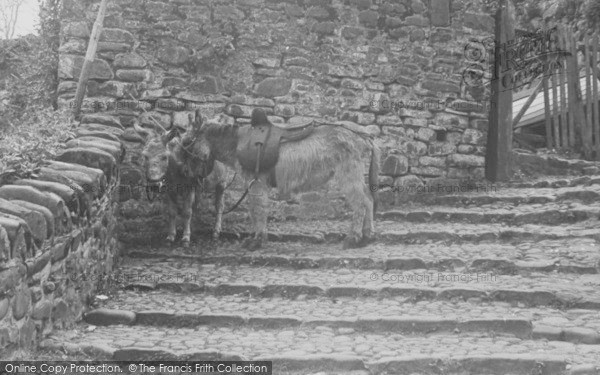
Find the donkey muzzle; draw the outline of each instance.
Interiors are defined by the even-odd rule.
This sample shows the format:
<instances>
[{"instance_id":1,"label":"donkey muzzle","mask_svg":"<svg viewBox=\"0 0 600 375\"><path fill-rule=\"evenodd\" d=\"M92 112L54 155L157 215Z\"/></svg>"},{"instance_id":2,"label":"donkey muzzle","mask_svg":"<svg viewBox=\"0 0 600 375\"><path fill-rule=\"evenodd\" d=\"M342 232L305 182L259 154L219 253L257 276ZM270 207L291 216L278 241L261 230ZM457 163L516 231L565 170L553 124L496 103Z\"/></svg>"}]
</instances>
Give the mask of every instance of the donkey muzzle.
<instances>
[{"instance_id":1,"label":"donkey muzzle","mask_svg":"<svg viewBox=\"0 0 600 375\"><path fill-rule=\"evenodd\" d=\"M147 181L146 190L146 194L148 201L153 202L156 198L162 192L165 185L164 183L164 179L162 179L157 181L155 180L149 180Z\"/></svg>"}]
</instances>

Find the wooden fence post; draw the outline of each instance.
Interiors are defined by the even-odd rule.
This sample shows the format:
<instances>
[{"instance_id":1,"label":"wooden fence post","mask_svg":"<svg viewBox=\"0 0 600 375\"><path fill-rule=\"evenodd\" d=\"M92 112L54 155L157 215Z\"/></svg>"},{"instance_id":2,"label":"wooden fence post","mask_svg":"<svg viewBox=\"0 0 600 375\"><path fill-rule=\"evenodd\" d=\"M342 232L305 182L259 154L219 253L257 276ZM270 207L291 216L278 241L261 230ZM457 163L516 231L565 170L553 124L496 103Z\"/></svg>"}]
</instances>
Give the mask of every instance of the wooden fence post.
<instances>
[{"instance_id":1,"label":"wooden fence post","mask_svg":"<svg viewBox=\"0 0 600 375\"><path fill-rule=\"evenodd\" d=\"M595 143L597 152L596 159L600 159L600 123L599 112L598 80L599 76L597 66L598 68L598 42L599 44L598 32L595 32L592 41L592 56L591 60L592 68L592 115L594 126L595 131L594 132L597 136Z\"/></svg>"},{"instance_id":2,"label":"wooden fence post","mask_svg":"<svg viewBox=\"0 0 600 375\"><path fill-rule=\"evenodd\" d=\"M552 64L551 68L552 78L552 119L554 134L555 148L557 149L561 148L561 136L559 122L559 103L557 91L558 82L558 78L556 75L560 73L555 64Z\"/></svg>"},{"instance_id":3,"label":"wooden fence post","mask_svg":"<svg viewBox=\"0 0 600 375\"><path fill-rule=\"evenodd\" d=\"M485 174L487 179L493 182L509 180L512 174L512 140L513 136L512 115L512 79L514 73L511 68L512 63L506 59L507 51L511 47L507 47L507 42L514 40L515 8L510 0L502 0L495 17L495 36L494 79L491 85L491 102L497 104L489 111L489 124L486 157L486 169Z\"/></svg>"},{"instance_id":4,"label":"wooden fence post","mask_svg":"<svg viewBox=\"0 0 600 375\"><path fill-rule=\"evenodd\" d=\"M593 138L597 139L598 134L594 134L594 128L592 116L592 100L591 85L592 83L590 78L591 71L590 67L591 67L590 55L591 39L587 34L584 38L584 42L583 46L584 50L584 58L586 93L586 101L585 120L587 132L589 132L589 141L592 142ZM594 149L595 143L592 143L592 149Z\"/></svg>"},{"instance_id":5,"label":"wooden fence post","mask_svg":"<svg viewBox=\"0 0 600 375\"><path fill-rule=\"evenodd\" d=\"M575 147L575 150L583 150L585 157L589 159L591 156L591 141L592 135L585 126L585 122L578 65L576 42L573 29L569 27L566 35L567 43L567 51L571 53L566 57L567 69L567 73L569 116L572 123L569 127L572 132L569 136L571 147Z\"/></svg>"},{"instance_id":6,"label":"wooden fence post","mask_svg":"<svg viewBox=\"0 0 600 375\"><path fill-rule=\"evenodd\" d=\"M561 64L559 68L560 101L560 123L562 143L562 147L566 149L569 147L568 123L568 119L567 112L568 111L566 99L566 57ZM564 51L565 48L564 27L561 26L559 36L559 48Z\"/></svg>"},{"instance_id":7,"label":"wooden fence post","mask_svg":"<svg viewBox=\"0 0 600 375\"><path fill-rule=\"evenodd\" d=\"M75 118L78 119L87 86L89 75L96 52L98 42L102 29L103 22L108 0L102 0L100 6L97 17L92 30L85 58L81 71L77 87L74 104L73 113Z\"/></svg>"},{"instance_id":8,"label":"wooden fence post","mask_svg":"<svg viewBox=\"0 0 600 375\"><path fill-rule=\"evenodd\" d=\"M545 124L546 140L546 148L550 151L553 146L553 140L551 120L550 103L549 87L548 82L549 78L552 73L550 69L551 62L548 56L549 45L547 45L548 41L544 40L543 43L543 47L544 61L543 59L544 73L542 79L542 83L544 95Z\"/></svg>"}]
</instances>

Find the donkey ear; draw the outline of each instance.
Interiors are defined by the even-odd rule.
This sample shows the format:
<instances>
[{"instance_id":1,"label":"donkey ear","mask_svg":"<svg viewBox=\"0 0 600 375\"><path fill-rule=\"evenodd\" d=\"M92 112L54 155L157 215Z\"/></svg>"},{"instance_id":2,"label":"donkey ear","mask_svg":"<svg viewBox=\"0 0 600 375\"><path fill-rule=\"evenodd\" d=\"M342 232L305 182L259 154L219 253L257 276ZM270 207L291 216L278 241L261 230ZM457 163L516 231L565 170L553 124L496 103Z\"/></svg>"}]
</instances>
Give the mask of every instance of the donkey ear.
<instances>
[{"instance_id":1,"label":"donkey ear","mask_svg":"<svg viewBox=\"0 0 600 375\"><path fill-rule=\"evenodd\" d=\"M163 135L161 137L161 141L165 146L173 139L177 136L179 136L179 132L177 128L175 127L173 128Z\"/></svg>"},{"instance_id":2,"label":"donkey ear","mask_svg":"<svg viewBox=\"0 0 600 375\"><path fill-rule=\"evenodd\" d=\"M195 118L191 121L192 127L192 128L195 132L199 132L202 130L204 123L203 118L200 112L200 110L196 110L195 114ZM192 115L190 113L189 118L191 119Z\"/></svg>"}]
</instances>

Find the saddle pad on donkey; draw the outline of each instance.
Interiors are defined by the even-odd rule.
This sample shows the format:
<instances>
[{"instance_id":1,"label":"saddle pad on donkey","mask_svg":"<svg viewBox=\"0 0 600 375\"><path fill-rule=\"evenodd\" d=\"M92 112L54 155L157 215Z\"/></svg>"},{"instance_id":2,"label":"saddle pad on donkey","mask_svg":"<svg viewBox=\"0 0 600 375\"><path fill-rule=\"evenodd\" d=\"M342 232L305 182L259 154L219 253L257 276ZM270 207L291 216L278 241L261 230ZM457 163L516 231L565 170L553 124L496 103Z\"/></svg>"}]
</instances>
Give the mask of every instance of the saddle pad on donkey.
<instances>
[{"instance_id":1,"label":"saddle pad on donkey","mask_svg":"<svg viewBox=\"0 0 600 375\"><path fill-rule=\"evenodd\" d=\"M239 128L239 142L237 152L238 161L244 170L254 173L256 171L257 161L260 160L259 169L259 173L267 171L273 168L276 164L278 160L280 143L281 133L271 125L252 126L248 125Z\"/></svg>"}]
</instances>

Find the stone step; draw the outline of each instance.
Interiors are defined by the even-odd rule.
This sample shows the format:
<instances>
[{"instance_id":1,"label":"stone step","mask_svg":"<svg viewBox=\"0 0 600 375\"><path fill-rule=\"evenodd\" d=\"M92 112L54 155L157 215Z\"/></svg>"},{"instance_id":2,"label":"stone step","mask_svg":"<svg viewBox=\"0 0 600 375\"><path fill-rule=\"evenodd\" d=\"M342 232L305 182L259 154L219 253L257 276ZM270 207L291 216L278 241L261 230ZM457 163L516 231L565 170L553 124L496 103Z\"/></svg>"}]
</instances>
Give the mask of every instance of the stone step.
<instances>
[{"instance_id":1,"label":"stone step","mask_svg":"<svg viewBox=\"0 0 600 375\"><path fill-rule=\"evenodd\" d=\"M527 241L538 241L564 239L600 238L600 220L595 219L557 226L528 224L516 226L510 226L503 223L481 223L477 224L452 222L448 223L439 222L421 223L390 221L390 220L375 222L376 237L373 242L387 244L428 244L443 241L450 243L489 242L517 243ZM268 241L281 242L299 242L317 244L327 243L342 249L341 243L345 238L350 226L350 221L324 220L268 222ZM120 233L120 241L129 246L147 246L159 243L165 244L166 230L163 219L156 219L124 225ZM238 231L233 233L226 223L220 238L227 240L246 238L253 235L245 222L243 226L237 225ZM212 236L212 224L208 225L203 224L195 227L192 237L192 242Z\"/></svg>"},{"instance_id":2,"label":"stone step","mask_svg":"<svg viewBox=\"0 0 600 375\"><path fill-rule=\"evenodd\" d=\"M526 181L514 181L506 183L500 183L497 185L501 188L549 188L557 188L579 186L587 186L600 184L600 175L594 174L595 175L583 176L546 176L539 178Z\"/></svg>"},{"instance_id":3,"label":"stone step","mask_svg":"<svg viewBox=\"0 0 600 375\"><path fill-rule=\"evenodd\" d=\"M600 309L600 279L595 275L583 275L556 273L552 274L533 272L527 275L497 275L493 273L458 273L421 270L409 271L380 271L353 269L341 269L326 272L312 269L294 270L274 267L224 266L191 264L186 260L162 261L145 261L125 258L119 274L113 275L105 282L121 288L151 290L166 290L189 293L208 293L218 295L247 294L253 296L295 298L299 295L337 297L372 297L407 296L416 300L445 300L479 298L484 301L495 301L521 303L528 306L553 305L572 308ZM89 277L100 277L100 275L90 275Z\"/></svg>"},{"instance_id":4,"label":"stone step","mask_svg":"<svg viewBox=\"0 0 600 375\"><path fill-rule=\"evenodd\" d=\"M140 292L132 291L120 291L107 300L99 303L99 307L84 316L86 323L96 325L129 324L189 328L202 325L224 326L235 325L245 325L257 328L279 329L322 326L351 328L363 332L393 332L407 334L427 334L433 332L480 332L512 334L517 337L553 340L590 344L600 344L600 312L596 310L559 310L547 307L526 308L500 302L484 302L474 297L467 302L455 301L429 301L411 302L410 298L396 297L381 299L367 297L355 299L344 297L334 299L323 297L305 297L292 300L277 297L259 298L237 295L216 296L210 295L191 295L183 296L161 291Z\"/></svg>"},{"instance_id":5,"label":"stone step","mask_svg":"<svg viewBox=\"0 0 600 375\"><path fill-rule=\"evenodd\" d=\"M43 342L43 348L72 352L92 353L97 358L119 360L176 360L223 359L272 360L275 374L294 372L306 374L311 372L326 371L350 372L367 370L372 374L439 374L441 368L445 374L483 373L488 374L527 374L532 373L555 374L597 374L591 370L600 363L600 345L585 345L562 342L535 340L525 340L505 335L487 337L478 333L430 334L425 337L415 337L392 333L362 333L344 327L338 328L319 326L308 329L269 330L246 327L219 327L203 326L192 329L180 328L125 326L95 327L89 328L83 325L74 330L56 333L53 337Z\"/></svg>"},{"instance_id":6,"label":"stone step","mask_svg":"<svg viewBox=\"0 0 600 375\"><path fill-rule=\"evenodd\" d=\"M397 192L402 199L401 206L415 202L420 204L462 207L466 205L474 205L478 206L494 204L519 205L526 204L543 204L555 202L570 201L579 201L585 203L597 202L600 197L600 182L593 185L585 186L582 185L576 186L549 188L541 188L534 187L526 188L502 187L498 186L493 189L468 190L464 192L449 194L439 191L437 186L433 186L427 187L422 190L414 191L410 190ZM400 190L404 188L396 188L396 190Z\"/></svg>"},{"instance_id":7,"label":"stone step","mask_svg":"<svg viewBox=\"0 0 600 375\"><path fill-rule=\"evenodd\" d=\"M377 234L375 242L388 244L411 243L430 243L440 241L446 241L459 243L489 241L511 243L527 241L536 241L573 238L594 238L600 235L600 221L596 219L583 221L574 224L557 226L550 226L530 224L511 226L500 223L482 223L478 224L468 223L417 223L388 221L377 221L375 227ZM345 237L350 225L350 221L318 220L304 221L273 222L269 224L269 240L282 242L301 241L313 243L336 242L341 242Z\"/></svg>"},{"instance_id":8,"label":"stone step","mask_svg":"<svg viewBox=\"0 0 600 375\"><path fill-rule=\"evenodd\" d=\"M569 209L554 204L546 211L542 206L511 210L492 210L486 207L479 209L450 210L436 207L436 211L429 211L422 208L385 211L379 214L375 224L376 240L385 243L429 243L437 241L471 242L488 241L539 241L549 239L588 237L592 238L600 234L600 206L592 205L583 206L572 202ZM270 241L290 242L299 241L314 243L341 242L350 228L350 218L343 220L322 219L302 220L270 220L268 226ZM128 220L120 227L120 240L129 245L151 245L166 238L166 228L163 216L154 216L150 218ZM235 239L251 236L250 221L242 218L235 225L230 219L223 222L222 239ZM210 220L195 223L192 240L206 236L211 237L214 218L210 216Z\"/></svg>"},{"instance_id":9,"label":"stone step","mask_svg":"<svg viewBox=\"0 0 600 375\"><path fill-rule=\"evenodd\" d=\"M306 269L317 268L330 269L343 268L401 270L421 269L469 272L493 272L497 274L527 273L531 271L546 272L598 273L600 269L600 255L596 240L589 238L549 240L516 244L486 243L478 243L448 244L441 242L429 244L407 244L401 246L375 243L363 248L340 251L330 246L297 242L283 244L275 242L267 243L264 248L250 253L237 243L223 240L218 245L205 241L199 241L188 249L167 246L128 248L124 250L124 254L130 257L142 259L158 258L163 259L186 259L200 264L272 266L296 269Z\"/></svg>"},{"instance_id":10,"label":"stone step","mask_svg":"<svg viewBox=\"0 0 600 375\"><path fill-rule=\"evenodd\" d=\"M528 224L547 225L555 225L570 224L591 219L598 219L600 215L600 204L563 203L565 204L548 203L544 205L540 204L512 206L488 205L469 208L451 208L442 206L408 207L396 210L387 210L377 214L377 219L382 220L404 221L421 223L432 222L441 222L446 223L450 222L479 223L504 223L515 226Z\"/></svg>"}]
</instances>

